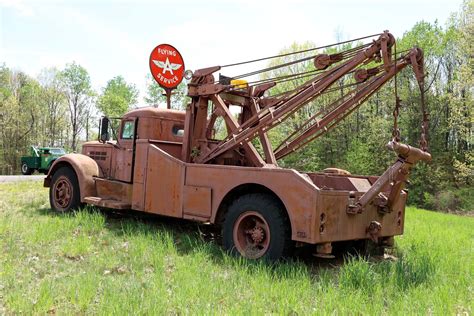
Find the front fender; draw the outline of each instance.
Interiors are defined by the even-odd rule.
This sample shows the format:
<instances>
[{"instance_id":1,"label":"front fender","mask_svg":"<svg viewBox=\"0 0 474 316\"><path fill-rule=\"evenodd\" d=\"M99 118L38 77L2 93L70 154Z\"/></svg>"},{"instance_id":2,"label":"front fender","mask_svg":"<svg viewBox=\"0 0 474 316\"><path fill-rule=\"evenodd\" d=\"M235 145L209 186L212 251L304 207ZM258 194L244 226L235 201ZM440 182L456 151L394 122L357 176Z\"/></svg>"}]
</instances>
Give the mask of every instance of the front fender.
<instances>
[{"instance_id":1,"label":"front fender","mask_svg":"<svg viewBox=\"0 0 474 316\"><path fill-rule=\"evenodd\" d=\"M80 192L81 202L87 196L96 196L96 191L94 177L99 176L99 168L97 164L94 160L87 156L82 154L71 153L66 155L62 156L54 161L44 181L44 187L49 187L51 183L51 180L54 174L59 168L64 167L68 167L72 168L77 176Z\"/></svg>"}]
</instances>

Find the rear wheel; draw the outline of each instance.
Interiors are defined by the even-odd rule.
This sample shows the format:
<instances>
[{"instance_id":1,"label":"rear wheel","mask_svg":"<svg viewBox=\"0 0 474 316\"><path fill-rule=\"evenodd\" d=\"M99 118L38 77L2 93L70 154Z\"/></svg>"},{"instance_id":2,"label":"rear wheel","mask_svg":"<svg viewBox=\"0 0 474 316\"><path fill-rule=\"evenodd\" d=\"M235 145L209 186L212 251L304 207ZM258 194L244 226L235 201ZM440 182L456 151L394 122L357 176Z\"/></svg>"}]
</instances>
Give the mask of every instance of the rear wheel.
<instances>
[{"instance_id":1,"label":"rear wheel","mask_svg":"<svg viewBox=\"0 0 474 316\"><path fill-rule=\"evenodd\" d=\"M50 204L52 209L58 212L66 212L77 209L81 206L80 197L80 191L78 182L77 177L74 171L70 168L66 167L62 167L55 172L52 178L50 189Z\"/></svg>"},{"instance_id":2,"label":"rear wheel","mask_svg":"<svg viewBox=\"0 0 474 316\"><path fill-rule=\"evenodd\" d=\"M224 220L223 227L223 239L224 247L233 254L252 259L261 259L276 260L291 255L294 243L291 239L291 227L285 211L281 205L272 196L265 194L248 194L239 198L232 203Z\"/></svg>"},{"instance_id":3,"label":"rear wheel","mask_svg":"<svg viewBox=\"0 0 474 316\"><path fill-rule=\"evenodd\" d=\"M21 171L23 175L31 175L34 170L34 169L29 168L26 162L22 163L21 167Z\"/></svg>"}]
</instances>

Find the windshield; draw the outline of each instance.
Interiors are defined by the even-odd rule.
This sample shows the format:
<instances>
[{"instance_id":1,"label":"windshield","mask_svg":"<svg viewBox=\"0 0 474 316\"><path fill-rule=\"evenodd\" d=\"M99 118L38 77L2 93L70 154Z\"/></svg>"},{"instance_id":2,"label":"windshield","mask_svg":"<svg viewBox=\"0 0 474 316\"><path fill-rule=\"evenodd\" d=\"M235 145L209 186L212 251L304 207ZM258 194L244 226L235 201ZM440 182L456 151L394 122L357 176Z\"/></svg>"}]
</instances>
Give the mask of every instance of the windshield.
<instances>
[{"instance_id":1,"label":"windshield","mask_svg":"<svg viewBox=\"0 0 474 316\"><path fill-rule=\"evenodd\" d=\"M65 153L64 149L60 148L53 148L55 149L50 149L50 153L56 155L64 155Z\"/></svg>"}]
</instances>

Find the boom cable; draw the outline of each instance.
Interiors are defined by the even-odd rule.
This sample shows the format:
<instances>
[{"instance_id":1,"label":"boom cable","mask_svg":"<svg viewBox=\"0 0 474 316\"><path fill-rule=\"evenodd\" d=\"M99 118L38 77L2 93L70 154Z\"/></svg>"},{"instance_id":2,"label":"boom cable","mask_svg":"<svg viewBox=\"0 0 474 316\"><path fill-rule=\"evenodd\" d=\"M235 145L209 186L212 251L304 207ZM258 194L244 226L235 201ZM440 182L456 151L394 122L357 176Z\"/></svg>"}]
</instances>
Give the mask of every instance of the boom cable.
<instances>
[{"instance_id":1,"label":"boom cable","mask_svg":"<svg viewBox=\"0 0 474 316\"><path fill-rule=\"evenodd\" d=\"M308 52L339 45L348 43L373 37L378 36L379 36L384 33L378 33L376 34L370 35L354 39L344 41L327 45L312 48L294 52L287 53L260 58L252 60L234 63L229 64L221 66L221 68L236 66L245 64L252 63L265 60L272 59L280 57L283 57L295 54Z\"/></svg>"},{"instance_id":2,"label":"boom cable","mask_svg":"<svg viewBox=\"0 0 474 316\"><path fill-rule=\"evenodd\" d=\"M292 61L276 65L246 73L232 77L232 79L239 79L251 76L262 73L289 66L309 60L314 58L320 54L316 54L309 56L305 57ZM356 54L361 50L370 45L372 43L368 43L337 53L341 54L343 59L347 59L352 57ZM297 54L298 52L288 54L283 54L286 55ZM216 83L221 83L225 80L220 80ZM318 48L307 50L308 51L313 50ZM327 45L330 46L332 45Z\"/></svg>"}]
</instances>

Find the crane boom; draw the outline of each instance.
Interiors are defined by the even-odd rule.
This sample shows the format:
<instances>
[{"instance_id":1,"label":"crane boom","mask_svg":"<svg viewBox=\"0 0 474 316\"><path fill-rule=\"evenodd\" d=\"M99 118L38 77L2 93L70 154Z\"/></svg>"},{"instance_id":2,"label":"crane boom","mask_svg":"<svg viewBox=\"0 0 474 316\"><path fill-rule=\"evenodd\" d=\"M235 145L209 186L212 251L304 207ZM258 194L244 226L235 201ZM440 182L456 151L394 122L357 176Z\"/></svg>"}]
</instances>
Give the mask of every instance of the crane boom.
<instances>
[{"instance_id":1,"label":"crane boom","mask_svg":"<svg viewBox=\"0 0 474 316\"><path fill-rule=\"evenodd\" d=\"M304 128L296 131L283 141L274 153L276 158L280 159L326 133L339 122L355 110L384 85L388 81L404 68L410 64L410 57L413 55L417 56L420 52L418 48L414 48L406 55L401 57L399 61L387 71L375 77L378 70L377 68L373 68L369 70L369 75L372 75L373 77L362 83L329 106L330 111L323 113L323 111L319 111L303 124ZM370 74L372 69L375 70Z\"/></svg>"},{"instance_id":2,"label":"crane boom","mask_svg":"<svg viewBox=\"0 0 474 316\"><path fill-rule=\"evenodd\" d=\"M358 107L369 97L406 66L411 63L419 80L423 79L422 51L416 47L401 57L392 59L392 47L396 44L393 35L386 31L371 43L334 54L319 54L314 57L315 72L313 77L295 89L276 97L265 97L263 93L277 83L271 81L255 86L242 86L242 82L232 84L232 80L220 80L216 83L212 74L222 67L217 66L196 71L188 87L188 94L192 99L186 118L185 138L182 155L185 161L200 163L232 164L253 166L276 165L277 160L302 147L315 138L321 136ZM340 79L353 72L356 76L356 87L331 104L328 111L320 111L314 115L274 150L266 133L290 117L297 111L326 92ZM222 141L215 140L211 137L217 117L222 117L226 125L228 135ZM265 156L264 160L250 141L259 137ZM242 108L240 117L236 119L230 111L230 105L236 105ZM361 66L381 60L382 65L366 70Z\"/></svg>"}]
</instances>

